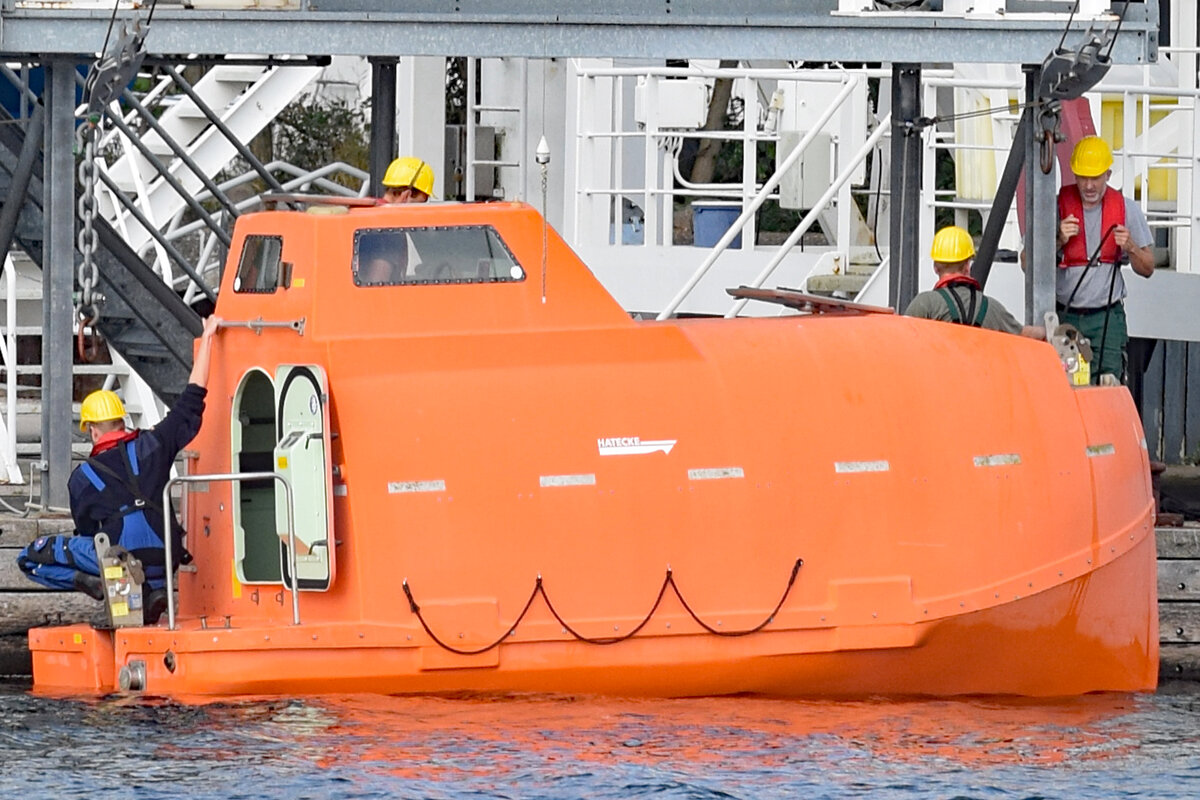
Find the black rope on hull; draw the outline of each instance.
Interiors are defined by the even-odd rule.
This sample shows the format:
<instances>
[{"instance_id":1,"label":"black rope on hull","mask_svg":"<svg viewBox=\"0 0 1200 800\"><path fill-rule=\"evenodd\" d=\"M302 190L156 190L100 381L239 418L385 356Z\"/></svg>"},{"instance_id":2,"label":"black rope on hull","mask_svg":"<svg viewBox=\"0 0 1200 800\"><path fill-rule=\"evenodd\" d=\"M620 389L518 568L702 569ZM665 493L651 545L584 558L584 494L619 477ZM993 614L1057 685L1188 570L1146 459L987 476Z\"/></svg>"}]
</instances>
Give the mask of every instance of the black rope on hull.
<instances>
[{"instance_id":1,"label":"black rope on hull","mask_svg":"<svg viewBox=\"0 0 1200 800\"><path fill-rule=\"evenodd\" d=\"M764 620L752 628L735 631L720 630L705 622L686 601L674 578L672 569L668 566L664 579L653 604L643 620L624 635L609 637L588 637L573 628L559 613L552 603L545 589L542 576L538 574L534 587L521 612L503 634L494 641L482 647L471 649L458 648L442 640L431 628L424 618L406 578L402 581L402 588L408 600L411 612L415 615L427 635L440 647L455 654L467 656L482 654L496 648L507 638L513 635L539 595L554 618L574 639L593 645L611 645L628 640L638 633L647 625L658 609L668 588L672 590L685 610L702 629L711 634L724 637L739 637L759 632L772 622L791 592L803 562L802 558L797 558L793 565L787 584L776 606Z\"/></svg>"}]
</instances>

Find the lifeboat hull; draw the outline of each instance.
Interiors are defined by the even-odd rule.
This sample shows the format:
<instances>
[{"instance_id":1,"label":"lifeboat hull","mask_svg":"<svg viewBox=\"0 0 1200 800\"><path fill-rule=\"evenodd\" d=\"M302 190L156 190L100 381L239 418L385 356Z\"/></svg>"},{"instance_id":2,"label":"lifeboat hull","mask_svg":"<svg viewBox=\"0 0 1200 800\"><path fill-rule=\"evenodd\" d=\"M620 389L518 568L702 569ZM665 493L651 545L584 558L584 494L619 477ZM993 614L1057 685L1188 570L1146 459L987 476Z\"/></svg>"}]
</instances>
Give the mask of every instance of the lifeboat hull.
<instances>
[{"instance_id":1,"label":"lifeboat hull","mask_svg":"<svg viewBox=\"0 0 1200 800\"><path fill-rule=\"evenodd\" d=\"M216 338L205 418L188 472L214 479L188 492L186 528L195 571L180 571L177 625L118 629L50 628L31 631L36 690L90 692L116 687L179 696L353 692L550 692L652 695L1070 694L1155 688L1158 640L1152 498L1145 438L1126 389L1068 386L1053 347L1019 337L892 315L634 322L531 208L518 204L350 209L342 214L267 212L239 217L217 312L235 324ZM265 470L293 490L287 495L266 479L219 483L217 475ZM354 270L370 253L389 268L370 281Z\"/></svg>"},{"instance_id":2,"label":"lifeboat hull","mask_svg":"<svg viewBox=\"0 0 1200 800\"><path fill-rule=\"evenodd\" d=\"M181 697L279 694L481 692L539 692L674 697L753 693L781 696L816 696L1005 694L1050 697L1098 691L1152 692L1158 680L1158 640L1154 534L1140 527L1131 546L1094 570L1065 583L979 611L968 611L936 621L868 627L764 632L721 643L702 631L676 636L653 636L608 647L573 642L508 642L485 654L459 656L420 639L413 630L358 624L303 625L290 628L201 628L192 620L176 631L154 628L101 631L82 625L31 630L36 690L49 693L105 693L120 689L120 669L143 664L144 692Z\"/></svg>"}]
</instances>

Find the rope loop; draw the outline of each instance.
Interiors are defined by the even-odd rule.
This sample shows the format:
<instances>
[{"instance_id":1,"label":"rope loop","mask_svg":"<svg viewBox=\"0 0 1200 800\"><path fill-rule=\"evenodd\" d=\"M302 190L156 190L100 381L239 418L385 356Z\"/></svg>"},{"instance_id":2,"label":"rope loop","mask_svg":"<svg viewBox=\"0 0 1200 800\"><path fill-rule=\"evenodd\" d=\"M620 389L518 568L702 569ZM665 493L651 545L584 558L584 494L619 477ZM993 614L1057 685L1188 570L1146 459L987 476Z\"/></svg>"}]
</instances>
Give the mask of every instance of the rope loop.
<instances>
[{"instance_id":1,"label":"rope loop","mask_svg":"<svg viewBox=\"0 0 1200 800\"><path fill-rule=\"evenodd\" d=\"M612 645L628 640L640 632L651 620L661 604L668 588L672 590L689 616L706 632L721 637L740 637L759 632L772 623L789 596L804 562L802 558L797 558L792 567L788 581L776 606L760 623L750 628L732 631L718 629L702 619L685 599L675 580L671 567L667 566L664 578L653 603L644 618L635 626L624 634L610 637L589 637L578 631L565 620L552 603L546 591L542 575L538 575L533 588L520 613L502 635L489 644L473 649L458 648L442 640L431 628L424 618L406 578L402 581L402 588L409 603L410 610L417 618L421 626L433 642L447 651L464 656L479 655L498 647L503 641L516 633L518 627L529 611L535 599L540 595L548 610L565 632L578 641L594 645Z\"/></svg>"}]
</instances>

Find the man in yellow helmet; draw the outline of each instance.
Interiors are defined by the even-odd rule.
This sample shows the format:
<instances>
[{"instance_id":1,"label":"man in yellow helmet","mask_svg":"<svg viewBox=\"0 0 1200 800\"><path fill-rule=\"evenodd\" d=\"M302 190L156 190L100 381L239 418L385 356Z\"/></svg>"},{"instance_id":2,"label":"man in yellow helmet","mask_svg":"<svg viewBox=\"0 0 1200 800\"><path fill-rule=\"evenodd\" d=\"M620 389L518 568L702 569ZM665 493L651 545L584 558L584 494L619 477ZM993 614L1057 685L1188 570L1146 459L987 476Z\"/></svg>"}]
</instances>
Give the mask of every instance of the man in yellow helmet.
<instances>
[{"instance_id":1,"label":"man in yellow helmet","mask_svg":"<svg viewBox=\"0 0 1200 800\"><path fill-rule=\"evenodd\" d=\"M1101 137L1089 136L1081 139L1072 150L1071 169L1075 176L1075 184L1062 187L1058 196L1058 268L1056 272L1056 294L1060 322L1071 324L1090 340L1096 356L1092 371L1093 379L1103 383L1117 383L1125 377L1127 333L1126 317L1123 305L1126 289L1120 267L1127 262L1138 275L1149 278L1154 272L1153 236L1139 205L1108 186L1113 158L1110 148Z\"/></svg>"},{"instance_id":2,"label":"man in yellow helmet","mask_svg":"<svg viewBox=\"0 0 1200 800\"><path fill-rule=\"evenodd\" d=\"M433 194L434 172L426 162L418 158L406 156L393 160L386 171L382 183L385 188L381 204L392 205L427 202Z\"/></svg>"},{"instance_id":3,"label":"man in yellow helmet","mask_svg":"<svg viewBox=\"0 0 1200 800\"><path fill-rule=\"evenodd\" d=\"M88 460L74 469L68 483L71 512L76 528L75 535L42 536L22 550L16 562L31 580L53 589L82 591L101 601L105 595L93 535L104 531L112 544L121 546L142 562L148 596L140 598L147 623L155 622L165 606L165 571L163 519L161 496L178 453L196 436L202 421L213 340L221 319L211 315L205 322L187 386L164 419L152 429L127 431L124 420L125 409L116 393L102 389L87 396L81 406L80 429L88 432L94 445ZM173 530L173 550L184 561L181 529Z\"/></svg>"},{"instance_id":4,"label":"man in yellow helmet","mask_svg":"<svg viewBox=\"0 0 1200 800\"><path fill-rule=\"evenodd\" d=\"M931 252L938 281L933 290L919 293L904 312L906 316L945 321L1011 333L1039 339L1045 339L1045 329L1040 326L1021 325L999 301L984 295L979 283L969 275L971 260L975 254L973 242L968 232L957 226L948 226L938 231L934 238Z\"/></svg>"}]
</instances>

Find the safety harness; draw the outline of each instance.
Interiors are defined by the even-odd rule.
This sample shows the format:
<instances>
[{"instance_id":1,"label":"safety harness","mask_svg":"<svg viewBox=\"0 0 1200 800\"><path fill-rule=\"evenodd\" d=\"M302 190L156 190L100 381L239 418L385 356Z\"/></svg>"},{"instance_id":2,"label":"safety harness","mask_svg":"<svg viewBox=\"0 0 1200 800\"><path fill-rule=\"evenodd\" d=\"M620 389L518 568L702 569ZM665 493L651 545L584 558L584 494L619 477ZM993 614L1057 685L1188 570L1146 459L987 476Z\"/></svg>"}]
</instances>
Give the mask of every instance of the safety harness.
<instances>
[{"instance_id":1,"label":"safety harness","mask_svg":"<svg viewBox=\"0 0 1200 800\"><path fill-rule=\"evenodd\" d=\"M114 484L123 488L134 497L134 501L119 508L116 514L101 523L101 530L112 531L117 521L122 520L118 543L149 567L165 564L163 553L164 541L150 523L147 512L162 514L162 505L142 492L139 481L140 474L135 445L136 437L118 446L127 472L124 476L102 463L94 455L79 467L98 492L103 492L107 485L99 473L106 475ZM182 546L183 529L172 515L172 532L179 563L189 564L193 557Z\"/></svg>"},{"instance_id":2,"label":"safety harness","mask_svg":"<svg viewBox=\"0 0 1200 800\"><path fill-rule=\"evenodd\" d=\"M983 322L986 317L989 303L988 298L978 289L968 281L956 281L951 284L939 287L936 290L946 303L953 323L964 324L974 327L982 327ZM962 299L954 290L954 285L964 285L970 293L969 305L964 303Z\"/></svg>"}]
</instances>

